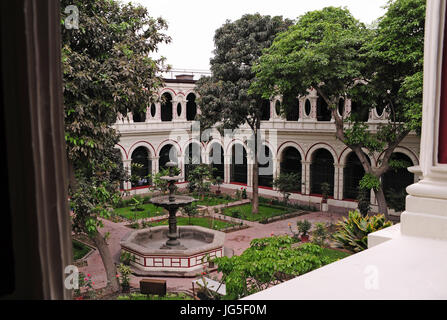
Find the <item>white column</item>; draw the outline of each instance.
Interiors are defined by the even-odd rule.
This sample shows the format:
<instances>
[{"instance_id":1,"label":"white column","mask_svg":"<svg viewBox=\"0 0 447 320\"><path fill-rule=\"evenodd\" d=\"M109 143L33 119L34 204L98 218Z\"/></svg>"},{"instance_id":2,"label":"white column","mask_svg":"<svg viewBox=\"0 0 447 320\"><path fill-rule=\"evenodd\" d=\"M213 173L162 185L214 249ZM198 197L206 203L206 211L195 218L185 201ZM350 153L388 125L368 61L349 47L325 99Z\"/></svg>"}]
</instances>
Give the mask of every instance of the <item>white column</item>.
<instances>
[{"instance_id":1,"label":"white column","mask_svg":"<svg viewBox=\"0 0 447 320\"><path fill-rule=\"evenodd\" d=\"M302 194L310 195L310 168L311 162L309 161L302 161L302 182L304 182L304 185L302 185Z\"/></svg>"},{"instance_id":2,"label":"white column","mask_svg":"<svg viewBox=\"0 0 447 320\"><path fill-rule=\"evenodd\" d=\"M230 184L231 174L231 156L227 155L225 155L224 158L224 183L228 184L229 182Z\"/></svg>"},{"instance_id":3,"label":"white column","mask_svg":"<svg viewBox=\"0 0 447 320\"><path fill-rule=\"evenodd\" d=\"M344 169L345 165L343 164L337 164L333 166L335 167L334 175L334 199L341 200L343 199L344 181Z\"/></svg>"},{"instance_id":4,"label":"white column","mask_svg":"<svg viewBox=\"0 0 447 320\"><path fill-rule=\"evenodd\" d=\"M439 0L427 1L427 21L425 33L424 52L424 79L422 117L421 150L420 157L420 168L412 168L413 172L421 172L422 180L417 183L407 187L406 209L401 216L401 231L403 235L426 237L447 240L447 164L438 163L438 153L439 127L446 124L439 124L439 116L441 108L440 101L442 90L442 65L443 61L442 54L446 36L444 31L446 2ZM441 148L447 148L444 144ZM442 108L447 108L445 104Z\"/></svg>"},{"instance_id":5,"label":"white column","mask_svg":"<svg viewBox=\"0 0 447 320\"><path fill-rule=\"evenodd\" d=\"M127 173L130 178L131 174L131 159L125 159L127 160L123 160L123 165L124 169ZM124 186L124 190L130 190L131 188L131 182L129 181L125 181L123 185Z\"/></svg>"}]
</instances>

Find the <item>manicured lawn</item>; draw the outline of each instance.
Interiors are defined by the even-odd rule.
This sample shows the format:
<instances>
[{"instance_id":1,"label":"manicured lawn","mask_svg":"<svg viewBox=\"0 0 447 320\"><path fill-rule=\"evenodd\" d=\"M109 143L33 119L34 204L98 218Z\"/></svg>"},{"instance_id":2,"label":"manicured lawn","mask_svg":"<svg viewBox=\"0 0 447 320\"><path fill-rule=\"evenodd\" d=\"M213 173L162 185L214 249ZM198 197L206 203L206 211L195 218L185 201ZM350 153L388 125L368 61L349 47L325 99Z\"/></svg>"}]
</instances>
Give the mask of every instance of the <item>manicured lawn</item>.
<instances>
[{"instance_id":1,"label":"manicured lawn","mask_svg":"<svg viewBox=\"0 0 447 320\"><path fill-rule=\"evenodd\" d=\"M258 214L254 215L252 213L252 203L242 205L228 208L227 208L222 211L223 214L232 217L250 221L259 221L268 218L292 212L294 209L277 206L272 206L263 204L259 204L259 210Z\"/></svg>"},{"instance_id":2,"label":"manicured lawn","mask_svg":"<svg viewBox=\"0 0 447 320\"><path fill-rule=\"evenodd\" d=\"M82 243L75 240L72 241L73 247L73 252L74 260L77 260L83 258L91 249L87 246Z\"/></svg>"},{"instance_id":3,"label":"manicured lawn","mask_svg":"<svg viewBox=\"0 0 447 320\"><path fill-rule=\"evenodd\" d=\"M163 215L167 213L163 208L155 206L156 205L150 204L144 204L141 206L145 209L142 211L132 211L132 207L115 208L114 210L116 214L117 214L131 220L134 219L139 219L151 217L159 216Z\"/></svg>"},{"instance_id":4,"label":"manicured lawn","mask_svg":"<svg viewBox=\"0 0 447 320\"><path fill-rule=\"evenodd\" d=\"M350 255L350 254L345 252L333 249L327 248L323 248L323 254L332 260L335 261L342 259Z\"/></svg>"},{"instance_id":5,"label":"manicured lawn","mask_svg":"<svg viewBox=\"0 0 447 320\"><path fill-rule=\"evenodd\" d=\"M220 230L229 227L234 226L234 224L225 221L217 220L212 221L214 220L208 218L200 217L191 217L191 223L189 223L189 218L187 217L177 217L177 225L181 226L192 225L197 226L201 226L206 228L210 228L216 230ZM155 223L152 224L153 226L168 225L168 220L165 220Z\"/></svg>"},{"instance_id":6,"label":"manicured lawn","mask_svg":"<svg viewBox=\"0 0 447 320\"><path fill-rule=\"evenodd\" d=\"M199 197L198 195L193 195L194 198L198 199L198 200L194 202L194 203L198 205L209 206L213 206L217 205L224 204L236 201L237 200L232 199L228 199L223 197L207 195L204 196L204 199L199 199Z\"/></svg>"}]
</instances>

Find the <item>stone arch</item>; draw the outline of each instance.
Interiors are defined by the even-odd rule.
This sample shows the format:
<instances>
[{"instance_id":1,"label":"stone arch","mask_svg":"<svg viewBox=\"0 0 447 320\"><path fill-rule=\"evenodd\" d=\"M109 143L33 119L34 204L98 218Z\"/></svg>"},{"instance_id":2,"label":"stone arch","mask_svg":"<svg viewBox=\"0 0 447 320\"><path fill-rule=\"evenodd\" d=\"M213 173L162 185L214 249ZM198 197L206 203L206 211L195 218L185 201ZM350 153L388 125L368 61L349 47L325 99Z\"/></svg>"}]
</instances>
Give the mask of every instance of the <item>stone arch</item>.
<instances>
[{"instance_id":1,"label":"stone arch","mask_svg":"<svg viewBox=\"0 0 447 320\"><path fill-rule=\"evenodd\" d=\"M141 145L133 149L132 153L130 154L131 158L131 178L133 178L131 182L132 187L146 186L150 184L150 180L147 176L152 173L152 168L151 153L149 149L146 145Z\"/></svg>"},{"instance_id":2,"label":"stone arch","mask_svg":"<svg viewBox=\"0 0 447 320\"><path fill-rule=\"evenodd\" d=\"M259 151L258 162L259 160L259 168L258 185L266 187L273 187L274 162L275 155L273 151L274 149L270 147L268 143L263 143Z\"/></svg>"},{"instance_id":3,"label":"stone arch","mask_svg":"<svg viewBox=\"0 0 447 320\"><path fill-rule=\"evenodd\" d=\"M239 141L235 140L229 145L231 157L230 172L230 181L233 182L247 184L248 180L248 156L247 158L248 153L246 145ZM238 155L234 154L238 152Z\"/></svg>"},{"instance_id":4,"label":"stone arch","mask_svg":"<svg viewBox=\"0 0 447 320\"><path fill-rule=\"evenodd\" d=\"M202 154L202 146L199 142L194 140L190 140L186 145L184 148L183 156L182 156L184 167L184 176L186 180L188 176L190 171L196 166L202 163L203 163Z\"/></svg>"},{"instance_id":5,"label":"stone arch","mask_svg":"<svg viewBox=\"0 0 447 320\"><path fill-rule=\"evenodd\" d=\"M224 180L225 161L224 150L223 146L220 141L215 140L217 141L211 141L207 147L206 152L207 158L207 163L209 163L214 169L213 174L214 178L220 177Z\"/></svg>"},{"instance_id":6,"label":"stone arch","mask_svg":"<svg viewBox=\"0 0 447 320\"><path fill-rule=\"evenodd\" d=\"M120 144L118 144L120 143L116 144L115 148L119 149L120 151L122 160L127 160L128 158L128 154L124 147Z\"/></svg>"},{"instance_id":7,"label":"stone arch","mask_svg":"<svg viewBox=\"0 0 447 320\"><path fill-rule=\"evenodd\" d=\"M357 199L359 182L364 177L365 171L358 157L355 152L351 150L343 155L343 162L344 166L343 171L343 199ZM367 158L371 165L371 160L368 156ZM366 195L369 196L370 192Z\"/></svg>"},{"instance_id":8,"label":"stone arch","mask_svg":"<svg viewBox=\"0 0 447 320\"><path fill-rule=\"evenodd\" d=\"M131 155L133 151L137 148L141 146L143 146L149 149L151 156L155 156L157 154L155 149L152 144L146 141L140 140L142 141L138 141L133 144L132 145L129 149L127 153L129 155Z\"/></svg>"},{"instance_id":9,"label":"stone arch","mask_svg":"<svg viewBox=\"0 0 447 320\"><path fill-rule=\"evenodd\" d=\"M411 150L407 148L402 146L399 146L394 149L393 153L401 153L405 155L410 158L413 165L414 166L418 165L419 164L419 160L415 153ZM379 156L377 162L378 165L383 158L385 152L382 152Z\"/></svg>"},{"instance_id":10,"label":"stone arch","mask_svg":"<svg viewBox=\"0 0 447 320\"><path fill-rule=\"evenodd\" d=\"M186 98L187 101L186 106L186 120L188 121L194 121L197 114L197 110L196 97L195 93L192 93L192 92L188 94Z\"/></svg>"},{"instance_id":11,"label":"stone arch","mask_svg":"<svg viewBox=\"0 0 447 320\"><path fill-rule=\"evenodd\" d=\"M322 183L329 183L329 196L334 196L334 181L335 169L334 165L337 158L326 148L320 147L312 152L309 158L311 162L310 167L310 188L311 194L322 194Z\"/></svg>"},{"instance_id":12,"label":"stone arch","mask_svg":"<svg viewBox=\"0 0 447 320\"><path fill-rule=\"evenodd\" d=\"M333 148L333 147L326 143L322 142L318 142L310 147L307 151L305 157L306 161L311 161L313 154L317 149L321 149L322 148L328 150L332 155L334 159L334 165L338 164L338 158L339 158L336 152Z\"/></svg>"},{"instance_id":13,"label":"stone arch","mask_svg":"<svg viewBox=\"0 0 447 320\"><path fill-rule=\"evenodd\" d=\"M172 121L173 119L173 107L174 97L167 91L162 94L161 105L161 121Z\"/></svg>"}]
</instances>

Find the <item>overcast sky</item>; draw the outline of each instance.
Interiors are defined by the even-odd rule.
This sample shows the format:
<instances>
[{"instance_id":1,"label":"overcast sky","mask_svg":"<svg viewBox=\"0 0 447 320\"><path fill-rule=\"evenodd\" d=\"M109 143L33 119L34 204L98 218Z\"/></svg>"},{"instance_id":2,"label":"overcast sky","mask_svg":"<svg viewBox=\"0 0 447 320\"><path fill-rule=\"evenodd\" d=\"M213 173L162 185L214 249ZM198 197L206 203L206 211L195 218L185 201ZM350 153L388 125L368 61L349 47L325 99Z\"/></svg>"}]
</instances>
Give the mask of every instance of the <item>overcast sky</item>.
<instances>
[{"instance_id":1,"label":"overcast sky","mask_svg":"<svg viewBox=\"0 0 447 320\"><path fill-rule=\"evenodd\" d=\"M167 33L173 39L169 45L160 45L157 57L161 55L167 58L167 63L176 69L194 69L209 70L209 63L214 47L213 39L215 31L228 19L232 21L239 19L243 14L260 12L260 14L273 16L280 15L286 18L295 19L306 12L323 8L327 6L345 6L350 10L354 17L368 25L384 14L387 0L274 0L225 0L221 1L213 0L131 0L131 2L140 4L148 8L150 16L161 17L167 20L169 27Z\"/></svg>"}]
</instances>

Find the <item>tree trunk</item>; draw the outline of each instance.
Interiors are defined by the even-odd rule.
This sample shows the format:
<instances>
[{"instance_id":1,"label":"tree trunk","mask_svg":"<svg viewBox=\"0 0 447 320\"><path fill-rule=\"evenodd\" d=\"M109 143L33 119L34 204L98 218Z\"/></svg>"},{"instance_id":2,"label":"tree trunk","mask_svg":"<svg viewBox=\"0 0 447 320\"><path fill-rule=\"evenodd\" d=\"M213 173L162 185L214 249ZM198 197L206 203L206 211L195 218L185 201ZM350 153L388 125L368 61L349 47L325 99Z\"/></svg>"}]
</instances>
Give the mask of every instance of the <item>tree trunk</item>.
<instances>
[{"instance_id":1,"label":"tree trunk","mask_svg":"<svg viewBox=\"0 0 447 320\"><path fill-rule=\"evenodd\" d=\"M260 139L260 137L258 137L258 128L256 125L254 132L254 157L252 173L252 214L258 214L259 210L259 193L258 195L259 187L259 174L258 153L258 139Z\"/></svg>"},{"instance_id":2,"label":"tree trunk","mask_svg":"<svg viewBox=\"0 0 447 320\"><path fill-rule=\"evenodd\" d=\"M378 191L374 190L376 197L376 198L378 205L378 209L379 213L384 214L386 219L389 219L387 204L383 189L380 187Z\"/></svg>"},{"instance_id":3,"label":"tree trunk","mask_svg":"<svg viewBox=\"0 0 447 320\"><path fill-rule=\"evenodd\" d=\"M103 262L105 269L107 277L108 282L106 287L113 292L119 292L119 284L117 276L116 278L117 270L114 261L108 246L103 236L98 232L90 238L94 241L96 247L97 247Z\"/></svg>"},{"instance_id":4,"label":"tree trunk","mask_svg":"<svg viewBox=\"0 0 447 320\"><path fill-rule=\"evenodd\" d=\"M255 156L255 160L253 165L252 180L253 180L252 187L252 214L258 214L259 210L259 200L258 189L259 182L258 184L259 172L259 167L257 161L257 156Z\"/></svg>"}]
</instances>

